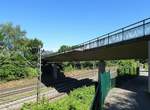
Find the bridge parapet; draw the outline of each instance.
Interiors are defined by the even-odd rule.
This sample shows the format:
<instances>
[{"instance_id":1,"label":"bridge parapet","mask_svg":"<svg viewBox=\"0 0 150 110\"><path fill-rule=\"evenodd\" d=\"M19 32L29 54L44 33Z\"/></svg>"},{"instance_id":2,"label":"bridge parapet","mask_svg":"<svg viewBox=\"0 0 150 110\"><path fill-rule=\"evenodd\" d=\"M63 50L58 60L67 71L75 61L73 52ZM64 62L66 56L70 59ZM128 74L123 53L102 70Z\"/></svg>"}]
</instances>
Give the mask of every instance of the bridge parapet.
<instances>
[{"instance_id":1,"label":"bridge parapet","mask_svg":"<svg viewBox=\"0 0 150 110\"><path fill-rule=\"evenodd\" d=\"M83 51L95 48L104 46L117 43L130 40L138 38L146 37L150 35L150 18L148 18L143 20L127 26L112 32L106 34L101 36L85 42L78 45L73 46L71 49L65 51L60 53L58 52L47 55L42 57L43 58L57 55L62 54L69 52L76 51Z\"/></svg>"},{"instance_id":2,"label":"bridge parapet","mask_svg":"<svg viewBox=\"0 0 150 110\"><path fill-rule=\"evenodd\" d=\"M148 19L145 19L141 21L135 23L125 27L109 33L96 38L83 43L78 45L76 49L75 47L74 49L79 50L85 50L94 48L103 46L115 43L124 41L134 39L140 37L144 37L150 35L150 18L146 18Z\"/></svg>"}]
</instances>

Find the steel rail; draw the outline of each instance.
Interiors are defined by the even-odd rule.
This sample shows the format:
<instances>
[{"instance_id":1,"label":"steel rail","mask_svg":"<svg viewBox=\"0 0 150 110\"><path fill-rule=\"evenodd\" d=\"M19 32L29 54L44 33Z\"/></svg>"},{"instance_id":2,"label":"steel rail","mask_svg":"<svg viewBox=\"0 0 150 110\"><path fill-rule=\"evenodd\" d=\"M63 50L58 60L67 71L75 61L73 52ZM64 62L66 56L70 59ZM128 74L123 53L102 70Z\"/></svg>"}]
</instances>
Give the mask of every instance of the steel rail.
<instances>
[{"instance_id":1,"label":"steel rail","mask_svg":"<svg viewBox=\"0 0 150 110\"><path fill-rule=\"evenodd\" d=\"M23 94L26 93L31 92L34 90L32 89L24 91L22 91L22 90L17 93L17 92L9 94L2 94L0 97L0 98L2 101L1 101L0 105L4 104L5 103L12 102L14 100L5 100L6 99L9 99L6 97L9 97L16 94L17 95ZM90 77L94 76L92 72L91 74L85 74L81 76L76 77L77 79L78 80ZM68 80L63 83L55 85L57 86L57 88L64 86L64 88L66 84L67 85L69 81L70 83L74 81ZM29 97L33 95L33 94L29 96L27 97ZM19 97L17 100L18 100L21 98ZM23 97L22 95L21 99ZM3 101L2 99L4 98L4 99ZM43 86L43 88L44 88L44 87ZM50 88L50 90L51 90L51 89ZM25 95L25 97L26 97L26 96ZM4 103L3 103L3 102L4 102Z\"/></svg>"},{"instance_id":2,"label":"steel rail","mask_svg":"<svg viewBox=\"0 0 150 110\"><path fill-rule=\"evenodd\" d=\"M76 85L73 80L71 83L66 83L68 84L62 87L58 88L58 91L64 91L69 89L69 90L75 87L78 87L83 85L84 84L91 84L93 83L81 82L80 82ZM8 101L0 104L3 106L0 106L0 109L6 108L7 107L12 106L16 104L18 104L18 102L12 104L8 104L15 101L18 101L16 100L12 101ZM58 93L58 94L55 95L57 96L52 96L49 98L47 99L51 99L51 100L56 98L57 97L61 96L63 95L59 95L63 93ZM48 92L53 93L57 92L53 90L55 89L50 89L52 90ZM36 98L36 93L35 96L29 99L31 99L31 100ZM48 93L44 92L46 93L42 93L41 96L45 94L45 95ZM22 103L26 100L22 100L24 101L20 101L20 103ZM22 97L22 99L26 98L27 97ZM65 88L65 86L66 86L66 87ZM64 93L63 94L64 96ZM27 98L27 100L28 100L28 99ZM5 106L5 104L6 104L6 105Z\"/></svg>"},{"instance_id":3,"label":"steel rail","mask_svg":"<svg viewBox=\"0 0 150 110\"><path fill-rule=\"evenodd\" d=\"M37 87L37 85L35 84L31 86L27 86L22 88L23 87L16 89L16 88L13 90L7 91L7 90L0 93L0 99L1 97L2 96L6 94L8 94L12 95L13 93L17 93L18 91L29 90L31 89L32 91L32 89ZM80 78L87 77L91 75L95 75L92 73L94 72L93 70L91 74L91 72L87 72L83 74L80 74L72 76L71 78ZM63 83L63 82L68 80L69 79L64 79L66 80L56 82L56 84L60 85L59 84L59 83ZM44 85L41 86L44 87ZM69 77L68 75L67 77ZM12 87L11 89L13 89Z\"/></svg>"}]
</instances>

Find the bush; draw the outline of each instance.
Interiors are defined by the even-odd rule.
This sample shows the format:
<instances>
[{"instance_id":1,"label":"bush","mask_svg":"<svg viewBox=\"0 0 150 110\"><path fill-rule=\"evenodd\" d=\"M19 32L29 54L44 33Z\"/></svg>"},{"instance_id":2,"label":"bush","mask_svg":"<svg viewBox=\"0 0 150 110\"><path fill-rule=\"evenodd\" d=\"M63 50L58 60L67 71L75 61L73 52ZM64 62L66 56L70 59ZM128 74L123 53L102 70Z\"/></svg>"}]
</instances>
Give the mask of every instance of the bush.
<instances>
[{"instance_id":1,"label":"bush","mask_svg":"<svg viewBox=\"0 0 150 110\"><path fill-rule=\"evenodd\" d=\"M37 70L31 67L30 66L27 62L20 54L15 51L4 50L0 50L3 51L0 54L0 76L1 80L0 81L8 81L15 80L28 77L32 77L37 75Z\"/></svg>"},{"instance_id":2,"label":"bush","mask_svg":"<svg viewBox=\"0 0 150 110\"><path fill-rule=\"evenodd\" d=\"M87 110L89 109L92 102L92 100L94 96L95 92L94 94L94 86L89 86L91 87L83 87L75 90L70 93L69 96L63 97L65 98L58 100L60 101L57 101L50 103L49 102L45 100L46 101L41 101L41 103L39 104L35 103L29 104L24 104L21 110Z\"/></svg>"},{"instance_id":3,"label":"bush","mask_svg":"<svg viewBox=\"0 0 150 110\"><path fill-rule=\"evenodd\" d=\"M119 67L118 68L117 72L119 76L126 75L136 75L137 73L137 69L136 71L137 67L137 62L133 60L122 60L118 62Z\"/></svg>"},{"instance_id":4,"label":"bush","mask_svg":"<svg viewBox=\"0 0 150 110\"><path fill-rule=\"evenodd\" d=\"M94 63L96 62L88 61L82 61L81 64L82 64L82 68L91 69L93 69L93 63Z\"/></svg>"},{"instance_id":5,"label":"bush","mask_svg":"<svg viewBox=\"0 0 150 110\"><path fill-rule=\"evenodd\" d=\"M31 78L37 76L38 74L38 70L34 68L30 67L25 67L24 71L28 78L29 77Z\"/></svg>"},{"instance_id":6,"label":"bush","mask_svg":"<svg viewBox=\"0 0 150 110\"><path fill-rule=\"evenodd\" d=\"M70 66L66 66L64 69L65 72L69 72L74 70L75 69L71 66L73 65L68 65Z\"/></svg>"},{"instance_id":7,"label":"bush","mask_svg":"<svg viewBox=\"0 0 150 110\"><path fill-rule=\"evenodd\" d=\"M3 80L10 81L11 80L23 78L25 77L23 73L23 68L20 68L12 64L4 64L6 65L2 65L0 68L0 76L2 79Z\"/></svg>"}]
</instances>

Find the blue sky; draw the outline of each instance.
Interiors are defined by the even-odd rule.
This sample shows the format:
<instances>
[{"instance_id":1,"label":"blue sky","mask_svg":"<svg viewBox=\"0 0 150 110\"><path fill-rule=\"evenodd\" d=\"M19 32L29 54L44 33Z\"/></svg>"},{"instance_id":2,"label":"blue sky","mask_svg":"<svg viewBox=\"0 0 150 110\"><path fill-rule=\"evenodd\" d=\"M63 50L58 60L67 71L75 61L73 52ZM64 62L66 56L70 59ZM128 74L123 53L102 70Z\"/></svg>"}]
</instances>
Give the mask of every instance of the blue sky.
<instances>
[{"instance_id":1,"label":"blue sky","mask_svg":"<svg viewBox=\"0 0 150 110\"><path fill-rule=\"evenodd\" d=\"M0 23L8 22L9 21L15 24L20 24L23 29L27 31L27 36L31 38L37 37L39 39L43 41L45 49L52 50L56 51L60 46L64 44L69 45L75 45L99 36L106 33L117 29L130 24L148 17L150 17L150 6L149 8L150 0L0 0Z\"/></svg>"}]
</instances>

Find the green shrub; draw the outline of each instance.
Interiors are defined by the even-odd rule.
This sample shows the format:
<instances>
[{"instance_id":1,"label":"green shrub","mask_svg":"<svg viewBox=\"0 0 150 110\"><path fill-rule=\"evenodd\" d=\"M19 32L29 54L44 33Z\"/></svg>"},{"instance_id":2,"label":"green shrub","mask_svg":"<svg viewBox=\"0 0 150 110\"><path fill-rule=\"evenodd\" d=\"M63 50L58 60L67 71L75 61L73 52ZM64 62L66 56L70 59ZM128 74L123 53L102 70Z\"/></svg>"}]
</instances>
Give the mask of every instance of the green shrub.
<instances>
[{"instance_id":1,"label":"green shrub","mask_svg":"<svg viewBox=\"0 0 150 110\"><path fill-rule=\"evenodd\" d=\"M117 72L119 76L126 75L136 75L137 73L136 68L137 70L137 62L134 60L122 60L118 62L118 67L119 65Z\"/></svg>"},{"instance_id":2,"label":"green shrub","mask_svg":"<svg viewBox=\"0 0 150 110\"><path fill-rule=\"evenodd\" d=\"M0 81L8 81L15 80L28 77L33 77L37 75L37 70L31 67L30 66L24 58L17 52L16 51L2 50L2 52L0 54L0 79L1 77Z\"/></svg>"},{"instance_id":3,"label":"green shrub","mask_svg":"<svg viewBox=\"0 0 150 110\"><path fill-rule=\"evenodd\" d=\"M0 76L2 79L3 80L7 80L8 81L16 79L24 78L25 76L23 72L23 68L18 67L12 64L4 64L6 65L2 65L0 68Z\"/></svg>"},{"instance_id":4,"label":"green shrub","mask_svg":"<svg viewBox=\"0 0 150 110\"><path fill-rule=\"evenodd\" d=\"M93 63L96 63L92 61L82 61L81 64L82 64L82 68L91 69L93 69Z\"/></svg>"},{"instance_id":5,"label":"green shrub","mask_svg":"<svg viewBox=\"0 0 150 110\"><path fill-rule=\"evenodd\" d=\"M64 67L64 71L67 72L73 71L74 69L72 65L71 64L69 65Z\"/></svg>"},{"instance_id":6,"label":"green shrub","mask_svg":"<svg viewBox=\"0 0 150 110\"><path fill-rule=\"evenodd\" d=\"M34 77L38 75L38 70L34 68L30 67L25 67L24 71L27 76L28 77L32 77L30 78Z\"/></svg>"},{"instance_id":7,"label":"green shrub","mask_svg":"<svg viewBox=\"0 0 150 110\"><path fill-rule=\"evenodd\" d=\"M54 102L50 103L46 100L44 101L40 101L42 102L38 104L36 103L24 104L21 110L88 110L92 102L92 98L93 99L95 93L94 92L94 86L89 86L91 87L83 87L75 90L70 93L69 96L64 97L64 98Z\"/></svg>"}]
</instances>

